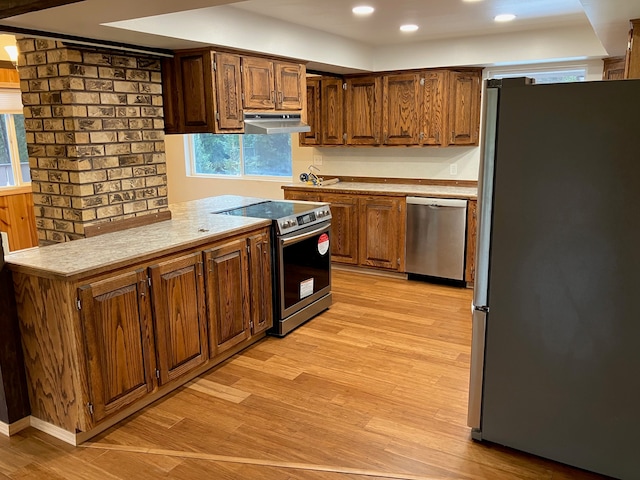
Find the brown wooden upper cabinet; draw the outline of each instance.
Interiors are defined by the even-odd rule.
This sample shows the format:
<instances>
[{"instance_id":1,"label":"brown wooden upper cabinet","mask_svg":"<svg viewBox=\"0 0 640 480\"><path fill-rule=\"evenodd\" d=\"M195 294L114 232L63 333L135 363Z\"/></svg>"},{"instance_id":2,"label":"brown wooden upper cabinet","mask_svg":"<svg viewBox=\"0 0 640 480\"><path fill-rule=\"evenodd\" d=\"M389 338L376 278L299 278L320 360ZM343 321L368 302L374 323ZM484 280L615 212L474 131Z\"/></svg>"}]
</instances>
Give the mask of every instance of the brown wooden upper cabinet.
<instances>
[{"instance_id":1,"label":"brown wooden upper cabinet","mask_svg":"<svg viewBox=\"0 0 640 480\"><path fill-rule=\"evenodd\" d=\"M620 80L625 78L626 59L623 55L619 57L611 57L603 59L603 80Z\"/></svg>"},{"instance_id":2,"label":"brown wooden upper cabinet","mask_svg":"<svg viewBox=\"0 0 640 480\"><path fill-rule=\"evenodd\" d=\"M307 122L310 128L309 132L300 133L299 138L300 144L309 145L317 145L321 143L321 134L320 127L321 123L320 100L320 94L321 82L319 77L307 78L306 85L307 111Z\"/></svg>"},{"instance_id":3,"label":"brown wooden upper cabinet","mask_svg":"<svg viewBox=\"0 0 640 480\"><path fill-rule=\"evenodd\" d=\"M244 94L244 109L249 110L302 110L303 104L305 70L303 65L273 61L265 58L243 57L242 61Z\"/></svg>"},{"instance_id":4,"label":"brown wooden upper cabinet","mask_svg":"<svg viewBox=\"0 0 640 480\"><path fill-rule=\"evenodd\" d=\"M346 143L350 145L378 145L381 141L382 86L382 78L378 76L347 78L346 83L346 129L347 136Z\"/></svg>"},{"instance_id":5,"label":"brown wooden upper cabinet","mask_svg":"<svg viewBox=\"0 0 640 480\"><path fill-rule=\"evenodd\" d=\"M445 101L446 96L447 72L443 70L432 71L424 72L424 85L422 89L423 99L423 105L420 111L422 114L421 125L423 130L421 134L420 144L439 146L445 144L443 132L447 118L447 104Z\"/></svg>"},{"instance_id":6,"label":"brown wooden upper cabinet","mask_svg":"<svg viewBox=\"0 0 640 480\"><path fill-rule=\"evenodd\" d=\"M383 116L382 120L383 136L383 144L388 145L419 145L423 136L419 120L422 116L420 111L423 103L423 90L424 81L418 73L384 75L383 80Z\"/></svg>"},{"instance_id":7,"label":"brown wooden upper cabinet","mask_svg":"<svg viewBox=\"0 0 640 480\"><path fill-rule=\"evenodd\" d=\"M321 95L320 102L321 120L320 125L321 137L321 145L343 145L345 141L344 112L344 83L342 79L338 78L323 78L321 81Z\"/></svg>"},{"instance_id":8,"label":"brown wooden upper cabinet","mask_svg":"<svg viewBox=\"0 0 640 480\"><path fill-rule=\"evenodd\" d=\"M449 120L447 133L451 132L448 140L448 144L453 145L477 145L479 138L480 90L480 75L474 72L458 71L451 71L449 74Z\"/></svg>"},{"instance_id":9,"label":"brown wooden upper cabinet","mask_svg":"<svg viewBox=\"0 0 640 480\"><path fill-rule=\"evenodd\" d=\"M241 96L241 81L240 56L226 53L216 53L206 48L175 53L174 59L163 61L163 102L165 113L165 133L229 133L240 132L244 130Z\"/></svg>"},{"instance_id":10,"label":"brown wooden upper cabinet","mask_svg":"<svg viewBox=\"0 0 640 480\"><path fill-rule=\"evenodd\" d=\"M640 78L640 19L632 19L630 22L630 26L628 47L626 57L626 63L624 77L625 78L635 79Z\"/></svg>"},{"instance_id":11,"label":"brown wooden upper cabinet","mask_svg":"<svg viewBox=\"0 0 640 480\"><path fill-rule=\"evenodd\" d=\"M306 101L304 83L306 69L304 65L225 52L219 52L207 48L180 51L176 52L173 58L164 60L162 66L165 119L165 133L244 133L244 110L271 111L299 111L305 109Z\"/></svg>"},{"instance_id":12,"label":"brown wooden upper cabinet","mask_svg":"<svg viewBox=\"0 0 640 480\"><path fill-rule=\"evenodd\" d=\"M416 71L392 72L363 76L352 76L344 80L327 77L308 79L308 112L321 111L319 127L314 127L320 134L300 136L300 145L392 145L402 146L421 145L426 146L477 145L479 140L479 128L481 85L481 68L447 68Z\"/></svg>"}]
</instances>

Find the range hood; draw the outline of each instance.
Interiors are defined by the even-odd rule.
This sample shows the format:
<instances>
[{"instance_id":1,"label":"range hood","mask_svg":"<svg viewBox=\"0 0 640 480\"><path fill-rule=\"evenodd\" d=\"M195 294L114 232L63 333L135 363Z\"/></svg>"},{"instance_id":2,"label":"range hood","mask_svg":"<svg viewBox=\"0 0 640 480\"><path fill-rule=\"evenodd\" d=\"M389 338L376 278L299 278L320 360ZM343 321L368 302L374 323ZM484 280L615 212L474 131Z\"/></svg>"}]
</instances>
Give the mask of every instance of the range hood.
<instances>
[{"instance_id":1,"label":"range hood","mask_svg":"<svg viewBox=\"0 0 640 480\"><path fill-rule=\"evenodd\" d=\"M245 134L268 134L289 133L310 132L310 126L301 121L301 114L244 114Z\"/></svg>"}]
</instances>

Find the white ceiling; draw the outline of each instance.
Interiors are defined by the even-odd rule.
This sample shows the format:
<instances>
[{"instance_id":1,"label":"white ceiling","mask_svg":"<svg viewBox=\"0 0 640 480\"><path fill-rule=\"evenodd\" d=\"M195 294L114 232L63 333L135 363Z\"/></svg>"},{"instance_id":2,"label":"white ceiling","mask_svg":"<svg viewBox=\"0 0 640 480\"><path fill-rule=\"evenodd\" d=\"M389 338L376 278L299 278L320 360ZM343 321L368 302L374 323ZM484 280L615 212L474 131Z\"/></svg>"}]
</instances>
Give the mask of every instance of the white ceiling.
<instances>
[{"instance_id":1,"label":"white ceiling","mask_svg":"<svg viewBox=\"0 0 640 480\"><path fill-rule=\"evenodd\" d=\"M470 2L458 0L356 0L352 2L341 0L306 1L302 0L250 0L236 3L232 7L341 36L375 46L424 41L433 39L492 34L498 32L509 32L534 29L542 27L571 25L587 21L580 0L489 0ZM359 17L351 13L352 6L362 4L373 6L376 10L371 16ZM502 13L512 13L518 16L516 22L497 24L492 17ZM401 33L398 26L408 23L419 25L419 30L413 33Z\"/></svg>"},{"instance_id":2,"label":"white ceiling","mask_svg":"<svg viewBox=\"0 0 640 480\"><path fill-rule=\"evenodd\" d=\"M2 25L159 48L175 49L209 45L218 45L297 58L326 69L380 70L386 67L375 58L412 56L417 58L400 62L406 68L435 65L451 59L449 65L482 64L503 61L512 63L557 60L561 58L590 58L625 54L629 18L640 18L640 0L482 0L471 2L460 0L257 0L86 0L81 2L0 20L0 32ZM374 15L364 18L353 16L351 7L362 3L375 6ZM495 50L513 49L509 54L492 55L476 52L464 55L466 51L479 50L485 46ZM499 13L512 13L518 16L512 23L495 23L492 18ZM413 34L404 34L397 29L401 23L415 23L421 28ZM551 53L545 42L559 45L558 53ZM430 59L429 51L434 52L437 46L440 54Z\"/></svg>"}]
</instances>

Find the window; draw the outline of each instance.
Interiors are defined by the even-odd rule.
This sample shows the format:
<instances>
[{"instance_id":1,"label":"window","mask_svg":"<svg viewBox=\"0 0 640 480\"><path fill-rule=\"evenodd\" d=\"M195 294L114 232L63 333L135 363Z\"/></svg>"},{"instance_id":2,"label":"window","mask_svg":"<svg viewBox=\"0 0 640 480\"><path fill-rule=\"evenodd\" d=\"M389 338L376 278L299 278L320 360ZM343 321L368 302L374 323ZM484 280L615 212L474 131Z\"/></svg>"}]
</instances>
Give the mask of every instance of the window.
<instances>
[{"instance_id":1,"label":"window","mask_svg":"<svg viewBox=\"0 0 640 480\"><path fill-rule=\"evenodd\" d=\"M192 175L205 175L235 177L258 177L263 179L288 177L292 177L291 144L291 134L262 135L200 134L188 136L190 151L190 170Z\"/></svg>"},{"instance_id":2,"label":"window","mask_svg":"<svg viewBox=\"0 0 640 480\"><path fill-rule=\"evenodd\" d=\"M0 188L22 185L31 181L24 123L24 117L22 113L22 107L19 90L0 90Z\"/></svg>"},{"instance_id":3,"label":"window","mask_svg":"<svg viewBox=\"0 0 640 480\"><path fill-rule=\"evenodd\" d=\"M487 73L487 78L493 79L497 79L517 77L525 77L534 78L536 84L559 83L585 81L586 79L587 70L585 66L559 67L551 67L547 66L538 68L512 68L508 69L492 70Z\"/></svg>"}]
</instances>

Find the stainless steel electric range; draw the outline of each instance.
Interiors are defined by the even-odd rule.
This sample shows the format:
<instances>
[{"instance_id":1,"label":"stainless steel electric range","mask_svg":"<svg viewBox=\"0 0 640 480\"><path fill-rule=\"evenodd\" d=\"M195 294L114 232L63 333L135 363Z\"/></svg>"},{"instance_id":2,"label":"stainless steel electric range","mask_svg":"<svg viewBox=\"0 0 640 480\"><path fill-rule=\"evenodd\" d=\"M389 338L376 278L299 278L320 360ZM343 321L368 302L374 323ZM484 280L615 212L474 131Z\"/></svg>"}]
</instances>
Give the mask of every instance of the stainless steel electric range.
<instances>
[{"instance_id":1,"label":"stainless steel electric range","mask_svg":"<svg viewBox=\"0 0 640 480\"><path fill-rule=\"evenodd\" d=\"M222 212L223 214L267 219L272 219L271 235L274 319L274 327L267 333L278 336L282 336L331 306L332 301L331 288L331 256L330 252L331 224L331 212L328 204L308 202L280 201L267 201Z\"/></svg>"}]
</instances>

